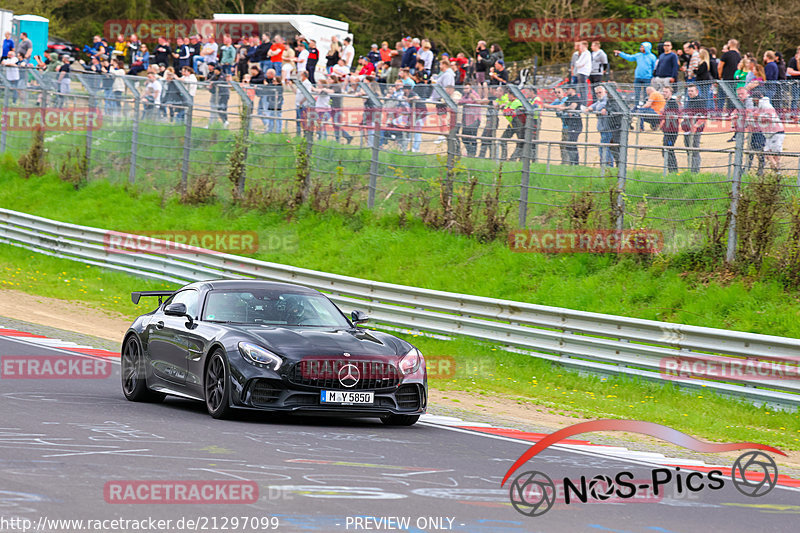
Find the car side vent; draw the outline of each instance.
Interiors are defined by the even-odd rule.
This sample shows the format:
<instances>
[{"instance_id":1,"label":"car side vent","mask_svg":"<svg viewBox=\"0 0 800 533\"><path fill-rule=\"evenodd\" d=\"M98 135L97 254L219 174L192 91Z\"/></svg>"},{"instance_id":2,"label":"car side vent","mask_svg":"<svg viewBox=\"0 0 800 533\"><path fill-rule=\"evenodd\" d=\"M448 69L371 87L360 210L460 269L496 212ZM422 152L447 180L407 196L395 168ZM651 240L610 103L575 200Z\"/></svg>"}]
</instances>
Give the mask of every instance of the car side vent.
<instances>
[{"instance_id":1,"label":"car side vent","mask_svg":"<svg viewBox=\"0 0 800 533\"><path fill-rule=\"evenodd\" d=\"M421 405L421 393L419 385L413 384L399 386L395 395L400 410L418 410Z\"/></svg>"},{"instance_id":2,"label":"car side vent","mask_svg":"<svg viewBox=\"0 0 800 533\"><path fill-rule=\"evenodd\" d=\"M250 399L253 405L265 405L274 404L280 397L282 389L274 384L273 382L266 380L256 380L251 387Z\"/></svg>"}]
</instances>

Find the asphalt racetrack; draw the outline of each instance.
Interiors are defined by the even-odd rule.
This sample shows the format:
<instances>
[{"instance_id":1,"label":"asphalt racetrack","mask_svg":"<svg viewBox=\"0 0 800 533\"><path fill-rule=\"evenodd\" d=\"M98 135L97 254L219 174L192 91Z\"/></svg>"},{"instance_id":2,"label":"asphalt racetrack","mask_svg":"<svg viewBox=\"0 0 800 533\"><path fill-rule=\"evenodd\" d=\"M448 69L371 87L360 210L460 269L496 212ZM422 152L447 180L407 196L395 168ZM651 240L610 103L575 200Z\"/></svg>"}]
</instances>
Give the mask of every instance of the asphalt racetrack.
<instances>
[{"instance_id":1,"label":"asphalt racetrack","mask_svg":"<svg viewBox=\"0 0 800 533\"><path fill-rule=\"evenodd\" d=\"M201 403L171 397L161 404L128 403L121 393L118 358L93 357L4 337L0 341L0 358L42 356L87 359L111 366L108 377L93 379L10 379L4 372L0 385L0 531L103 531L412 531L451 531L481 533L542 532L798 532L800 490L779 486L763 497L746 497L731 484L729 464L723 488L679 493L675 483L665 484L659 498L578 502L558 501L543 516L527 517L513 508L509 496L510 483L500 486L504 473L531 443L438 424L435 415L409 428L386 427L378 421L285 417L248 413L232 421L212 420ZM650 480L656 465L605 456L595 452L550 447L516 472L539 471L556 480L631 472L637 483ZM153 488L187 481L234 482L257 490L250 502L164 503ZM136 503L115 502L127 493ZM145 483L150 492L129 490ZM238 495L230 493L214 496L235 500ZM53 524L56 519L84 521ZM150 530L156 520L170 521Z\"/></svg>"}]
</instances>

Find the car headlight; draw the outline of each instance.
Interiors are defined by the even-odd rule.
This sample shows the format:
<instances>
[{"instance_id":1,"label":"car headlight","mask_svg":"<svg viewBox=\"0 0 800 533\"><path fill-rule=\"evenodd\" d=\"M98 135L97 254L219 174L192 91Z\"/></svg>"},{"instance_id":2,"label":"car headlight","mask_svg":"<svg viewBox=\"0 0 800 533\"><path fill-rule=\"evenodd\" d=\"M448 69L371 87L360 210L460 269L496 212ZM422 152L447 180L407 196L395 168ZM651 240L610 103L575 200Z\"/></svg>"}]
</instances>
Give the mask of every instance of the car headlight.
<instances>
[{"instance_id":1,"label":"car headlight","mask_svg":"<svg viewBox=\"0 0 800 533\"><path fill-rule=\"evenodd\" d=\"M417 348L413 348L403 356L399 363L399 367L402 373L405 375L411 374L417 371L420 367L422 359L422 354Z\"/></svg>"},{"instance_id":2,"label":"car headlight","mask_svg":"<svg viewBox=\"0 0 800 533\"><path fill-rule=\"evenodd\" d=\"M266 349L250 343L244 342L240 342L238 345L240 352L245 359L251 362L258 364L266 365L273 370L277 371L280 367L283 361L279 356L271 352Z\"/></svg>"}]
</instances>

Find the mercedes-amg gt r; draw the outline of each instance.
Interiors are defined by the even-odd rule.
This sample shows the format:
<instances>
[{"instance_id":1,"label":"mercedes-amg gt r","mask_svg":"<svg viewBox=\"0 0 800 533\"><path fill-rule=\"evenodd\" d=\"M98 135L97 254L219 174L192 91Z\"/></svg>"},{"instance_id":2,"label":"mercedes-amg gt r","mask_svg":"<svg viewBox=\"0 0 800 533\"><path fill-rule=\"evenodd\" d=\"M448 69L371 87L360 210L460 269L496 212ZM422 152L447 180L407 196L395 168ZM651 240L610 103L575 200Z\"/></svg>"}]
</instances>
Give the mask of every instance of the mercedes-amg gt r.
<instances>
[{"instance_id":1,"label":"mercedes-amg gt r","mask_svg":"<svg viewBox=\"0 0 800 533\"><path fill-rule=\"evenodd\" d=\"M424 356L413 345L392 335L359 327L369 319L362 311L353 311L349 318L323 293L297 285L255 280L214 280L189 284L176 291L149 291L132 293L132 301L137 304L141 297L159 296L158 308L136 319L125 335L121 352L123 393L127 399L133 401L162 401L167 394L204 401L212 418L226 418L236 409L327 414L355 417L376 417L390 425L413 425L425 411L427 400L427 377Z\"/></svg>"}]
</instances>

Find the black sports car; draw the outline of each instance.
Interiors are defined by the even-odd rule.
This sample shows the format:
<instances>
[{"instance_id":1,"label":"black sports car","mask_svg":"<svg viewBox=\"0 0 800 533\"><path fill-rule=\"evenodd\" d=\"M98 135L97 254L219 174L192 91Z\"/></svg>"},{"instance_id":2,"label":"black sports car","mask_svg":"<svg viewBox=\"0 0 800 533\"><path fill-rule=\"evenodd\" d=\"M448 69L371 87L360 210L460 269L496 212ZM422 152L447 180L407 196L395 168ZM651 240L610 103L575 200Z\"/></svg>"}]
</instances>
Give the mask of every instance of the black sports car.
<instances>
[{"instance_id":1,"label":"black sports car","mask_svg":"<svg viewBox=\"0 0 800 533\"><path fill-rule=\"evenodd\" d=\"M122 346L122 386L126 399L133 401L162 401L167 394L204 401L212 418L224 418L237 408L284 412L308 412L359 417L379 417L384 423L392 425L413 425L425 411L427 400L427 375L423 355L409 343L389 334L360 328L368 319L362 311L354 311L349 318L321 292L291 284L249 280L215 280L189 284L176 291L152 291L131 293L134 304L144 296L159 296L158 308L137 318L125 335Z\"/></svg>"}]
</instances>

